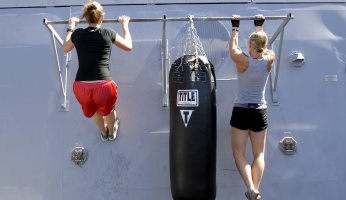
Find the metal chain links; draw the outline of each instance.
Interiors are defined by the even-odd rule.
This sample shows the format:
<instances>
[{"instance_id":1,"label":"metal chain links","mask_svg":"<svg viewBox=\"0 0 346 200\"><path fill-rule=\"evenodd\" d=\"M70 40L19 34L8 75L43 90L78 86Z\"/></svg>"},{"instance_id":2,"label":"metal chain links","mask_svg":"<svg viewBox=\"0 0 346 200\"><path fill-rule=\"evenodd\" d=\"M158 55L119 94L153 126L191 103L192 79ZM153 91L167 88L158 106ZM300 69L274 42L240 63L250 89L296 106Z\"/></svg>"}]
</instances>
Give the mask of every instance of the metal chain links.
<instances>
[{"instance_id":1,"label":"metal chain links","mask_svg":"<svg viewBox=\"0 0 346 200\"><path fill-rule=\"evenodd\" d=\"M189 15L188 18L190 19L186 25L186 29L184 34L182 38L182 44L180 47L178 55L182 56L183 55L191 55L206 56L206 54L204 50L201 42L197 33L197 31L194 25L192 17L193 18L194 17L193 15Z\"/></svg>"}]
</instances>

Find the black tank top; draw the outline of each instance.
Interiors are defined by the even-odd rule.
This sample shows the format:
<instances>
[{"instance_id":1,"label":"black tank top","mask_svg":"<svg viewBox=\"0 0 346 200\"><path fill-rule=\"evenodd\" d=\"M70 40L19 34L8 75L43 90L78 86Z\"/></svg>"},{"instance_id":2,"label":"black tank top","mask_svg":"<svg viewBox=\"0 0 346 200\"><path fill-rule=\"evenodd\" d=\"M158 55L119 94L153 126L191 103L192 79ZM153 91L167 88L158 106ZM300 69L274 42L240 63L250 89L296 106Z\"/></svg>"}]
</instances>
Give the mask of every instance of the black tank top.
<instances>
[{"instance_id":1,"label":"black tank top","mask_svg":"<svg viewBox=\"0 0 346 200\"><path fill-rule=\"evenodd\" d=\"M112 47L116 37L117 33L113 29L107 28L101 28L90 27L83 29L84 28L79 28L74 31L71 37L71 40L74 44L76 48L79 64L78 70L76 76L75 81L83 81L106 80L112 80L109 65Z\"/></svg>"}]
</instances>

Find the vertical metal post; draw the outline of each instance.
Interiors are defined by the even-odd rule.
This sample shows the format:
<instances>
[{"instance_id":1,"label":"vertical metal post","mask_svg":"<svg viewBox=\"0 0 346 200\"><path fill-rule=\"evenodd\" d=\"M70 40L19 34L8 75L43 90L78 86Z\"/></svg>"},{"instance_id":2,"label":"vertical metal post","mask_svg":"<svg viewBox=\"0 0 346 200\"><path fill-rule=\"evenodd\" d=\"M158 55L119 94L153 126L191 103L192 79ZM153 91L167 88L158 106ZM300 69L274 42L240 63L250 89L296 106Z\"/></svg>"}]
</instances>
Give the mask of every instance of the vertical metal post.
<instances>
[{"instance_id":1,"label":"vertical metal post","mask_svg":"<svg viewBox=\"0 0 346 200\"><path fill-rule=\"evenodd\" d=\"M284 28L281 33L280 40L279 48L278 51L278 55L277 64L278 66L281 60L282 45L284 34ZM277 85L279 70L281 68L277 68L276 71L273 90L275 93L277 90Z\"/></svg>"},{"instance_id":2,"label":"vertical metal post","mask_svg":"<svg viewBox=\"0 0 346 200\"><path fill-rule=\"evenodd\" d=\"M162 86L163 92L163 107L168 107L168 72L167 68L168 58L168 41L166 38L166 17L164 14L163 27L162 46L162 82L163 82Z\"/></svg>"},{"instance_id":3,"label":"vertical metal post","mask_svg":"<svg viewBox=\"0 0 346 200\"><path fill-rule=\"evenodd\" d=\"M284 29L287 24L292 17L290 12L281 24L277 30L271 38L268 43L268 45L272 45L274 41L275 41L279 34L281 34L280 36L278 54L277 52L276 59L277 57L276 64L275 62L272 71L270 75L270 79L272 99L272 105L279 105L278 95L277 90L277 85L280 68L281 56L283 39L284 35Z\"/></svg>"},{"instance_id":4,"label":"vertical metal post","mask_svg":"<svg viewBox=\"0 0 346 200\"><path fill-rule=\"evenodd\" d=\"M272 105L279 105L279 102L277 90L277 85L279 73L280 67L281 55L282 49L282 45L284 33L284 29L283 28L281 34L280 38L280 42L278 51L276 64L274 66L275 71L274 72L274 84L272 81L272 73L270 74L271 78L271 82L270 80L271 85L272 101Z\"/></svg>"}]
</instances>

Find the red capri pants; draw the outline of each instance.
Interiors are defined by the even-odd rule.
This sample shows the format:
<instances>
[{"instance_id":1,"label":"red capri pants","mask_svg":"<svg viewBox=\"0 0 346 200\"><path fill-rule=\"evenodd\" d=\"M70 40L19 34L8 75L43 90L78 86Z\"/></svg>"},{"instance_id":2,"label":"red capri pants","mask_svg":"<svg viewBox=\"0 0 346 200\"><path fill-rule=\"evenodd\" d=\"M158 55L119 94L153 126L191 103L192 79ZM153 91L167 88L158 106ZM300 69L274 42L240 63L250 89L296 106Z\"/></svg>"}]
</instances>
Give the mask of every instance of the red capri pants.
<instances>
[{"instance_id":1,"label":"red capri pants","mask_svg":"<svg viewBox=\"0 0 346 200\"><path fill-rule=\"evenodd\" d=\"M84 114L87 118L91 118L95 113L97 111L101 116L105 116L111 113L115 108L117 97L118 92L117 91L117 87L116 83L112 80L104 80L104 81L88 83L85 82L75 81L73 85L73 91L77 100L81 105Z\"/></svg>"}]
</instances>

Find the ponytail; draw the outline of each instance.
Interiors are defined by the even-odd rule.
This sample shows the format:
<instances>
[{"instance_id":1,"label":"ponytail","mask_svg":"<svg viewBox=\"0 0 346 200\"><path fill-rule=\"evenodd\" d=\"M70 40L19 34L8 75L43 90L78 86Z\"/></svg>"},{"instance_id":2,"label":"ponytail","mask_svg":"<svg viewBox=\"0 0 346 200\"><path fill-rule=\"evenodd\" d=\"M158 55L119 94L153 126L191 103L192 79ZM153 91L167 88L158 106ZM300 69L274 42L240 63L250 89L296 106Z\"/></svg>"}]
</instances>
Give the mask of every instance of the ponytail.
<instances>
[{"instance_id":1,"label":"ponytail","mask_svg":"<svg viewBox=\"0 0 346 200\"><path fill-rule=\"evenodd\" d=\"M267 35L263 32L254 32L250 35L249 40L249 41L254 48L255 48L257 52L262 53L263 53L265 46L267 45L268 39Z\"/></svg>"},{"instance_id":2,"label":"ponytail","mask_svg":"<svg viewBox=\"0 0 346 200\"><path fill-rule=\"evenodd\" d=\"M102 6L97 2L94 1L90 1L84 5L83 12L83 16L88 22L89 23L99 23L101 19L101 18L104 14Z\"/></svg>"}]
</instances>

